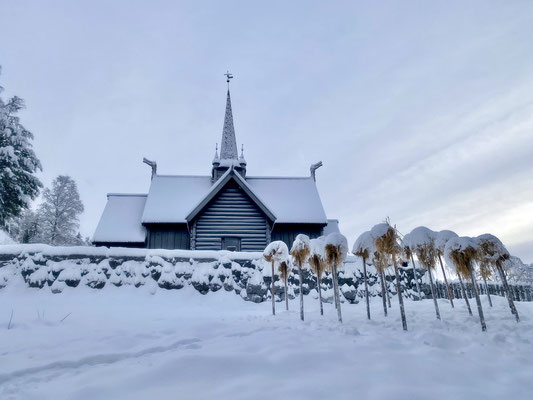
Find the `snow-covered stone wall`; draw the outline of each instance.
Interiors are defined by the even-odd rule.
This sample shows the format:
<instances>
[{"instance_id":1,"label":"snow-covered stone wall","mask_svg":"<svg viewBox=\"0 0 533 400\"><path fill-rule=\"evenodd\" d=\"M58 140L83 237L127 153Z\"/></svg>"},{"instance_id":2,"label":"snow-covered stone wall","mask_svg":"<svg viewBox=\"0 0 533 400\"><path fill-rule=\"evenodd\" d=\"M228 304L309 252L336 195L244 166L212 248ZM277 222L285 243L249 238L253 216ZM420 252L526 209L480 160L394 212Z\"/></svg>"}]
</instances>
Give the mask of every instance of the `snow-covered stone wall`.
<instances>
[{"instance_id":1,"label":"snow-covered stone wall","mask_svg":"<svg viewBox=\"0 0 533 400\"><path fill-rule=\"evenodd\" d=\"M86 286L98 290L108 285L146 287L151 291L161 289L180 289L189 284L203 294L220 290L232 291L246 300L256 302L266 301L270 297L271 265L263 260L261 253L250 252L163 250L85 247L54 247L43 245L0 246L0 289L17 280L22 280L28 287L50 290L54 293L60 293L68 287ZM364 298L364 285L361 261L349 256L339 275L339 284L344 301L356 303ZM318 296L316 277L306 268L303 275L303 290L305 295ZM411 268L401 269L402 286L407 297L416 296ZM370 295L381 296L380 282L373 266L368 266ZM331 276L327 274L322 280L322 295L325 301L331 301L333 296ZM289 276L289 298L298 295L299 277L295 268ZM281 302L284 296L283 282L276 277L276 295ZM393 276L387 276L387 285L390 294L395 295L396 288Z\"/></svg>"}]
</instances>

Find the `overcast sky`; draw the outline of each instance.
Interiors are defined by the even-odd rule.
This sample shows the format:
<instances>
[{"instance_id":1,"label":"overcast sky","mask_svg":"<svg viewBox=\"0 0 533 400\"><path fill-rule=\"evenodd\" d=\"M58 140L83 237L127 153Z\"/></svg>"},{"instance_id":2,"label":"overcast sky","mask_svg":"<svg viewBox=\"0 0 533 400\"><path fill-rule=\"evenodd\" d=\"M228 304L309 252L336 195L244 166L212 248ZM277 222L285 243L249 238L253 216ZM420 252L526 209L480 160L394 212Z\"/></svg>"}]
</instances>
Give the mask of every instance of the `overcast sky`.
<instances>
[{"instance_id":1,"label":"overcast sky","mask_svg":"<svg viewBox=\"0 0 533 400\"><path fill-rule=\"evenodd\" d=\"M306 176L312 163L322 160L325 165L317 171L318 185L328 218L339 218L341 229L352 243L359 234L389 216L403 234L422 224L436 230L451 229L464 236L489 232L499 236L514 254L533 262L533 1L291 2L63 1L0 1L0 64L3 68L0 83L5 88L4 97L16 94L27 100L21 121L35 134L34 147L43 164L42 181L47 186L57 174L69 174L77 181L86 210L81 219L81 234L92 236L109 192L147 193L150 181L150 168L141 162L143 156L157 160L160 174L209 174L216 141L220 142L224 113L226 84L223 74L228 69L236 75L231 87L237 143L244 143L249 175Z\"/></svg>"}]
</instances>

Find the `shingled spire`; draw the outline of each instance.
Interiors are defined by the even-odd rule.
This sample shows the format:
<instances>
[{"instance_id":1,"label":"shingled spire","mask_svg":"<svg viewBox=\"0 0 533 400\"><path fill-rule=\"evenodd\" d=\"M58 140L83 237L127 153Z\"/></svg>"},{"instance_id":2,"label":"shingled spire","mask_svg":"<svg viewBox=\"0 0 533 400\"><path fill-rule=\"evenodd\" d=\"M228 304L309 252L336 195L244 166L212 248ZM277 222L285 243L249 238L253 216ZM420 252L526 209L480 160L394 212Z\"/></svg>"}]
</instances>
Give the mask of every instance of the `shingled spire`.
<instances>
[{"instance_id":1,"label":"shingled spire","mask_svg":"<svg viewBox=\"0 0 533 400\"><path fill-rule=\"evenodd\" d=\"M227 94L227 98L225 114L220 153L220 159L237 160L238 158L238 153L234 128L232 112L230 92L228 88Z\"/></svg>"}]
</instances>

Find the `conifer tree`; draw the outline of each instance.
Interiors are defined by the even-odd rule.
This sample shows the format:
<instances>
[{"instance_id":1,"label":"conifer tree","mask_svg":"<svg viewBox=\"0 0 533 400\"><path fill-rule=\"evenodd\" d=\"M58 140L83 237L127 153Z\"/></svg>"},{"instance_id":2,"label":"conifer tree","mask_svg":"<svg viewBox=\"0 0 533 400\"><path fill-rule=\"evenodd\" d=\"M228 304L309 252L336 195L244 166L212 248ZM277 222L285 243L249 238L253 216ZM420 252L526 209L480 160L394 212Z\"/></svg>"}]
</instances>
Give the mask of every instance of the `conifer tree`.
<instances>
[{"instance_id":1,"label":"conifer tree","mask_svg":"<svg viewBox=\"0 0 533 400\"><path fill-rule=\"evenodd\" d=\"M37 197L42 184L35 175L37 171L42 169L41 165L32 148L33 135L21 124L17 113L25 107L22 99L16 96L4 101L0 96L0 228L4 228L8 219L19 215L23 210L28 208L31 201ZM4 90L0 85L0 93Z\"/></svg>"}]
</instances>

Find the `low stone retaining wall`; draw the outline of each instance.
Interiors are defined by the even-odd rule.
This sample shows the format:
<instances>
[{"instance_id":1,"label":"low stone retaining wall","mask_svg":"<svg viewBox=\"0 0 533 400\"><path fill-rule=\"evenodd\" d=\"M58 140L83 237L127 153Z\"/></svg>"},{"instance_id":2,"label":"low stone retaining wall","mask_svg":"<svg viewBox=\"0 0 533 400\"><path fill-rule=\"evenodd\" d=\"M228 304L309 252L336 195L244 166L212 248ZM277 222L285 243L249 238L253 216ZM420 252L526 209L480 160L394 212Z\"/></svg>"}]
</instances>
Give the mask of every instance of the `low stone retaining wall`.
<instances>
[{"instance_id":1,"label":"low stone retaining wall","mask_svg":"<svg viewBox=\"0 0 533 400\"><path fill-rule=\"evenodd\" d=\"M153 292L159 289L178 289L190 285L203 294L220 290L233 291L247 301L260 302L270 299L271 265L263 260L261 253L214 251L163 250L87 247L55 247L43 245L0 246L0 288L5 287L15 280L23 280L27 286L59 293L69 287L87 286L98 290L110 285L123 286L148 287ZM364 299L364 284L361 262L350 256L339 273L339 284L343 301L356 303ZM402 289L407 297L417 297L411 267L400 270ZM303 273L303 290L306 295L318 296L316 278L307 268ZM381 296L380 280L373 267L368 266L369 290L371 296ZM299 295L299 272L294 268L289 277L289 298ZM322 294L325 302L331 302L333 296L331 276L327 273L322 280ZM275 296L280 302L284 297L283 284L277 276ZM387 285L391 296L397 292L393 276L387 276ZM418 271L419 279L425 293L429 295L429 288L421 283L422 271Z\"/></svg>"}]
</instances>

